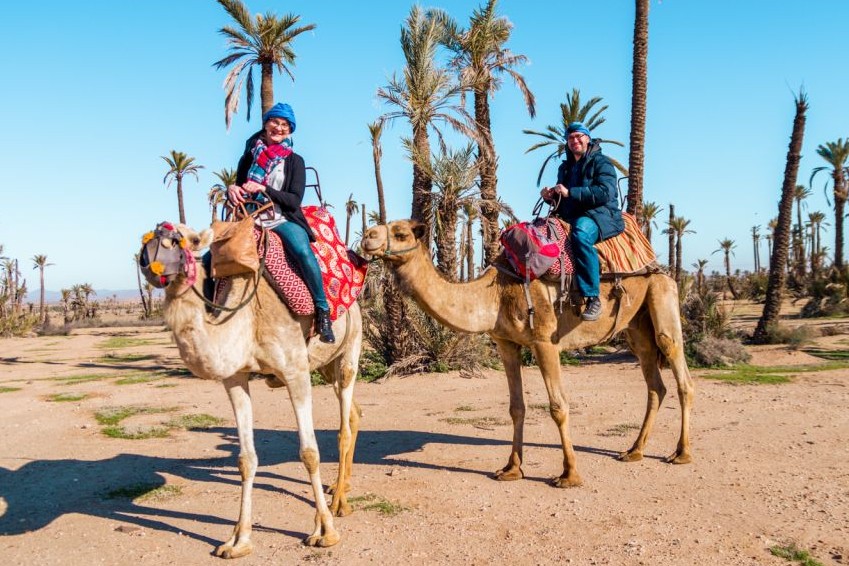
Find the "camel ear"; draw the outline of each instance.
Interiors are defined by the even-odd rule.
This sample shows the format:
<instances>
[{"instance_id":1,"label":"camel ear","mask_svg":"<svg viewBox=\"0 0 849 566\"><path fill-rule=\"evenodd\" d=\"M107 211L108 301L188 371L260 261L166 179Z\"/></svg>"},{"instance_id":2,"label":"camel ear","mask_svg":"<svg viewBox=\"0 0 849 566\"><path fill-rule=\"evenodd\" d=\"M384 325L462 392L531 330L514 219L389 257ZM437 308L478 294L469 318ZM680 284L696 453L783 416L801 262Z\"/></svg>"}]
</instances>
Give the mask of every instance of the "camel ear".
<instances>
[{"instance_id":1,"label":"camel ear","mask_svg":"<svg viewBox=\"0 0 849 566\"><path fill-rule=\"evenodd\" d=\"M198 250L206 248L210 246L214 238L214 234L213 229L209 228L202 231L199 235L199 243L197 249Z\"/></svg>"},{"instance_id":2,"label":"camel ear","mask_svg":"<svg viewBox=\"0 0 849 566\"><path fill-rule=\"evenodd\" d=\"M416 221L410 221L410 227L414 235L417 240L421 240L425 233L425 226L423 223Z\"/></svg>"}]
</instances>

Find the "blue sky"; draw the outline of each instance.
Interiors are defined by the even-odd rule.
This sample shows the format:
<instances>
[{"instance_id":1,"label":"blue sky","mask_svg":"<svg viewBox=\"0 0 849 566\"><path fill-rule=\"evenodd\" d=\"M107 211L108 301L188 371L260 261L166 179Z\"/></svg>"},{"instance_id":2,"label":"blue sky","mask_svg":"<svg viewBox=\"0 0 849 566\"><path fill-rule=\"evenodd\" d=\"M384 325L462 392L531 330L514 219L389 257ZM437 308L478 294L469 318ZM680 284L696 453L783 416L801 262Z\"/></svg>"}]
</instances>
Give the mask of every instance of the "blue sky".
<instances>
[{"instance_id":1,"label":"blue sky","mask_svg":"<svg viewBox=\"0 0 849 566\"><path fill-rule=\"evenodd\" d=\"M46 0L37 4L15 3L5 7L0 32L4 86L0 91L2 198L0 233L3 255L19 259L31 291L39 285L30 257L47 254L46 288L53 291L88 282L98 289L133 289L136 284L134 257L141 235L163 219L177 220L176 188L162 185L167 167L161 157L173 149L191 154L205 169L184 183L188 224L206 226L211 218L206 196L218 169L234 166L245 138L259 127L258 99L250 123L246 123L244 102L228 133L223 122L223 72L211 66L226 53L225 39L216 32L231 20L214 0L122 2ZM799 182L806 184L813 168L826 164L815 153L817 145L849 136L848 79L840 52L849 6L844 0L779 1L755 0L655 0L651 3L645 181L645 198L692 221L684 242L685 266L709 258L709 269L722 269L717 241L729 237L737 242L733 267L753 268L751 226L765 227L776 214L794 109L793 96L803 86L810 102ZM412 4L400 1L246 0L251 12L295 13L318 28L296 38L295 83L279 75L275 80L276 99L291 103L297 115L296 149L320 174L323 191L344 231L344 203L350 193L370 210L377 208L368 124L386 110L374 94L403 63L398 34ZM535 140L521 132L559 122L559 105L574 86L587 98L600 95L609 107L596 135L625 142L629 139L633 1L501 0L498 10L515 24L509 48L531 59L521 71L537 98L537 118L529 119L517 89L507 80L492 102L493 131L499 157L499 194L522 217L528 217L539 192L535 180L544 155L524 152ZM409 126L399 122L385 131L383 169L390 218L410 216L411 166L400 149L400 137L409 135ZM445 9L462 24L482 0L444 0L421 4ZM807 211L823 211L834 224L819 175ZM662 262L666 260L666 237L656 233L654 243ZM627 148L606 147L609 154L627 163ZM822 242L833 249L833 234L826 233ZM542 182L551 184L555 172L552 166ZM766 264L766 242L760 254Z\"/></svg>"}]
</instances>

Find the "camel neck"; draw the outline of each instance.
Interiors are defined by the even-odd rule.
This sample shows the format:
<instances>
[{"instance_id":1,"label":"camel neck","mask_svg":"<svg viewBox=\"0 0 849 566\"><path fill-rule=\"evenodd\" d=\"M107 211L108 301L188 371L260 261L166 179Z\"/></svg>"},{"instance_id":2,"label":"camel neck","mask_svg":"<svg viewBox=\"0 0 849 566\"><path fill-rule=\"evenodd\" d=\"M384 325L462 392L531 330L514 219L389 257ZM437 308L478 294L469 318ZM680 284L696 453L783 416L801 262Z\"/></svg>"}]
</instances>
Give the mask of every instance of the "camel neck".
<instances>
[{"instance_id":1,"label":"camel neck","mask_svg":"<svg viewBox=\"0 0 849 566\"><path fill-rule=\"evenodd\" d=\"M496 275L495 270L488 270L479 278L469 282L457 283L448 281L438 272L420 245L411 260L397 267L396 272L402 285L422 309L444 325L456 331L475 333L491 331L495 327L498 309Z\"/></svg>"}]
</instances>

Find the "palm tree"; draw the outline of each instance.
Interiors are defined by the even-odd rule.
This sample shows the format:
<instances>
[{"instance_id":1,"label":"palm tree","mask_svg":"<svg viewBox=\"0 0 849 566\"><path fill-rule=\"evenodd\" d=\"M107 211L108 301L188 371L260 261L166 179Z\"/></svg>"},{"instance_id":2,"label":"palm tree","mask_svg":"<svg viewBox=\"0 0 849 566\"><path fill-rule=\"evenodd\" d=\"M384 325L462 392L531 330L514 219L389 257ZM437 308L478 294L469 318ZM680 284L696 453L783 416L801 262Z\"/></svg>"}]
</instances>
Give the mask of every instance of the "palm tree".
<instances>
[{"instance_id":1,"label":"palm tree","mask_svg":"<svg viewBox=\"0 0 849 566\"><path fill-rule=\"evenodd\" d=\"M675 218L674 205L670 203L669 208L669 216L665 232L668 236L668 255L669 259L668 266L670 271L674 271L675 261L675 233L672 227Z\"/></svg>"},{"instance_id":2,"label":"palm tree","mask_svg":"<svg viewBox=\"0 0 849 566\"><path fill-rule=\"evenodd\" d=\"M656 218L663 209L654 202L650 201L644 203L641 210L639 221L645 236L651 243L652 231L652 227L657 227Z\"/></svg>"},{"instance_id":3,"label":"palm tree","mask_svg":"<svg viewBox=\"0 0 849 566\"><path fill-rule=\"evenodd\" d=\"M380 143L380 139L382 135L384 122L382 119L378 119L368 125L372 146L376 186L378 201L378 223L382 225L387 223L383 184L382 180L381 169L382 148Z\"/></svg>"},{"instance_id":4,"label":"palm tree","mask_svg":"<svg viewBox=\"0 0 849 566\"><path fill-rule=\"evenodd\" d=\"M449 281L458 280L458 264L456 236L459 210L466 205L477 206L480 214L481 202L477 186L480 162L476 157L473 144L470 143L463 148L453 151L448 147L429 160L417 155L420 165L432 179L436 189L433 202L436 233L435 238L437 257L437 268ZM497 211L501 212L501 208L496 200Z\"/></svg>"},{"instance_id":5,"label":"palm tree","mask_svg":"<svg viewBox=\"0 0 849 566\"><path fill-rule=\"evenodd\" d=\"M351 193L348 200L345 202L346 217L345 242L346 246L349 244L350 226L351 217L359 211L359 206L357 202L353 199L353 193Z\"/></svg>"},{"instance_id":6,"label":"palm tree","mask_svg":"<svg viewBox=\"0 0 849 566\"><path fill-rule=\"evenodd\" d=\"M697 269L696 280L697 288L697 292L700 296L703 294L704 278L704 269L708 263L708 259L697 259L696 263L692 264L693 267Z\"/></svg>"},{"instance_id":7,"label":"palm tree","mask_svg":"<svg viewBox=\"0 0 849 566\"><path fill-rule=\"evenodd\" d=\"M797 227L794 231L796 238L794 249L794 253L797 265L797 271L800 277L805 277L805 272L806 252L805 248L804 227L802 220L802 210L803 206L807 208L803 201L812 194L812 191L804 185L797 184L794 191L794 199L796 204L797 218Z\"/></svg>"},{"instance_id":8,"label":"palm tree","mask_svg":"<svg viewBox=\"0 0 849 566\"><path fill-rule=\"evenodd\" d=\"M821 238L821 229L823 225L828 225L825 222L825 213L819 211L809 212L808 216L811 227L812 236L811 243L811 251L810 258L812 275L816 276L821 266L820 261L822 253Z\"/></svg>"},{"instance_id":9,"label":"palm tree","mask_svg":"<svg viewBox=\"0 0 849 566\"><path fill-rule=\"evenodd\" d=\"M722 251L724 255L724 262L726 273L726 280L727 286L731 293L735 301L738 297L737 293L733 286L732 281L730 256L735 254L733 252L736 246L734 241L727 238L719 241L720 248L711 253Z\"/></svg>"},{"instance_id":10,"label":"palm tree","mask_svg":"<svg viewBox=\"0 0 849 566\"><path fill-rule=\"evenodd\" d=\"M33 269L39 269L40 288L39 311L39 320L42 325L46 322L45 294L44 279L44 271L46 267L54 264L47 262L47 255L36 255L31 258L33 262Z\"/></svg>"},{"instance_id":11,"label":"palm tree","mask_svg":"<svg viewBox=\"0 0 849 566\"><path fill-rule=\"evenodd\" d=\"M844 241L843 235L844 210L849 192L849 186L847 186L847 160L849 160L849 137L845 142L842 138L834 142L829 142L824 145L819 145L816 152L830 165L816 168L812 172L809 185L813 186L813 178L821 171L831 168L833 187L835 218L835 242L834 265L842 272L844 265L843 245Z\"/></svg>"},{"instance_id":12,"label":"palm tree","mask_svg":"<svg viewBox=\"0 0 849 566\"><path fill-rule=\"evenodd\" d=\"M455 54L448 65L460 74L460 81L472 91L476 129L479 136L478 149L481 207L484 230L484 247L486 264L491 264L500 251L497 197L497 156L491 130L490 97L501 87L503 74L509 75L522 93L527 110L532 119L535 115L535 100L522 75L514 69L527 63L527 57L510 52L505 46L512 32L512 22L496 13L497 0L487 0L486 4L473 11L468 29L460 29L454 20L443 11L434 11L446 28L445 45Z\"/></svg>"},{"instance_id":13,"label":"palm tree","mask_svg":"<svg viewBox=\"0 0 849 566\"><path fill-rule=\"evenodd\" d=\"M383 115L382 119L390 121L403 117L410 122L413 134L412 143L419 155L431 155L428 127L433 127L442 147L444 143L437 123L446 123L473 139L477 138L476 131L451 114L456 114L469 123L471 119L462 107L453 101L463 90L463 86L452 81L452 77L446 69L440 68L435 64L435 53L445 32L434 17L425 14L418 5L414 5L401 31L401 44L406 63L401 77L394 73L387 86L378 89L377 96L395 108ZM430 198L432 187L432 181L413 159L413 197L411 217L425 225L423 240L430 243L432 224Z\"/></svg>"},{"instance_id":14,"label":"palm tree","mask_svg":"<svg viewBox=\"0 0 849 566\"><path fill-rule=\"evenodd\" d=\"M628 185L627 211L633 215L639 218L643 192L643 170L645 150L645 133L646 111L647 79L648 29L649 0L635 0L636 8L633 41L631 120Z\"/></svg>"},{"instance_id":15,"label":"palm tree","mask_svg":"<svg viewBox=\"0 0 849 566\"><path fill-rule=\"evenodd\" d=\"M293 41L299 34L315 29L315 23L299 26L300 16L289 13L281 17L269 12L252 17L241 0L217 0L238 25L222 27L219 31L227 40L229 54L213 64L216 70L232 66L224 81L225 99L225 123L228 130L233 116L238 110L242 85L246 83L247 105L247 121L249 121L254 95L253 67L259 66L261 75L261 88L260 93L262 114L274 105L273 80L273 70L287 74L294 82L294 76L290 67L294 65L296 56L292 48Z\"/></svg>"},{"instance_id":16,"label":"palm tree","mask_svg":"<svg viewBox=\"0 0 849 566\"><path fill-rule=\"evenodd\" d=\"M223 168L213 174L220 180L213 185L208 193L208 199L211 209L211 221L214 222L218 219L218 206L227 202L227 191L229 186L236 184L236 171L232 168Z\"/></svg>"},{"instance_id":17,"label":"palm tree","mask_svg":"<svg viewBox=\"0 0 849 566\"><path fill-rule=\"evenodd\" d=\"M754 273L756 274L760 272L759 242L761 237L759 232L760 228L760 224L752 227L753 248L754 260Z\"/></svg>"},{"instance_id":18,"label":"palm tree","mask_svg":"<svg viewBox=\"0 0 849 566\"><path fill-rule=\"evenodd\" d=\"M567 127L572 122L582 122L591 131L607 120L602 115L609 106L605 105L596 110L595 106L602 101L602 97L593 97L582 106L579 89L573 88L571 94L564 103L560 103L561 113L561 124L557 126L548 125L545 132L529 130L522 130L525 134L538 136L544 139L525 150L525 154L543 147L553 146L554 150L545 158L538 174L537 185L539 186L546 167L551 160L558 159L567 154L568 148L567 142L568 138ZM624 176L628 176L628 171L622 164L608 156L612 163ZM600 143L611 143L621 146L625 146L622 142L598 138L593 140Z\"/></svg>"},{"instance_id":19,"label":"palm tree","mask_svg":"<svg viewBox=\"0 0 849 566\"><path fill-rule=\"evenodd\" d=\"M682 238L685 233L695 233L695 231L688 229L688 227L691 221L679 216L670 220L669 228L675 237L676 242L675 247L675 279L679 286L681 282L682 264Z\"/></svg>"},{"instance_id":20,"label":"palm tree","mask_svg":"<svg viewBox=\"0 0 849 566\"><path fill-rule=\"evenodd\" d=\"M753 342L762 343L767 342L769 330L777 323L786 276L785 266L787 262L791 228L794 197L796 190L798 171L801 155L808 104L806 95L801 90L795 98L795 113L787 156L778 217L778 221L774 235L773 255L772 255L764 309L753 335Z\"/></svg>"},{"instance_id":21,"label":"palm tree","mask_svg":"<svg viewBox=\"0 0 849 566\"><path fill-rule=\"evenodd\" d=\"M63 319L65 325L73 321L73 316L71 307L72 301L72 291L69 289L60 289L62 305L63 315Z\"/></svg>"},{"instance_id":22,"label":"palm tree","mask_svg":"<svg viewBox=\"0 0 849 566\"><path fill-rule=\"evenodd\" d=\"M182 186L183 178L188 174L194 175L199 181L198 172L203 166L194 164L194 157L187 156L185 153L171 150L170 157L166 156L160 156L168 164L169 169L162 181L166 186L170 186L175 179L177 183L177 193L180 223L185 224L186 220L183 199L183 191Z\"/></svg>"}]
</instances>

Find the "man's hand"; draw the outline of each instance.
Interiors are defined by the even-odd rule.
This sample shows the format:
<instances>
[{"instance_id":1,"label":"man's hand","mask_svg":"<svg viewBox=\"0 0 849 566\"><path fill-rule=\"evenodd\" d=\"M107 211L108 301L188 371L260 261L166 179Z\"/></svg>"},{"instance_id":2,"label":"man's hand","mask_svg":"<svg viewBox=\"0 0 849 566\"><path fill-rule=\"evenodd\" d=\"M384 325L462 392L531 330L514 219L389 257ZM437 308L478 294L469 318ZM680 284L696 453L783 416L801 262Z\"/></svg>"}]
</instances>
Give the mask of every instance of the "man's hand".
<instances>
[{"instance_id":1,"label":"man's hand","mask_svg":"<svg viewBox=\"0 0 849 566\"><path fill-rule=\"evenodd\" d=\"M569 191L566 187L561 184L558 184L552 187L544 187L540 193L543 199L548 200L553 200L559 197L565 198L569 196Z\"/></svg>"}]
</instances>

